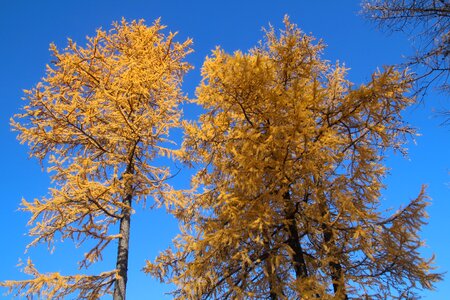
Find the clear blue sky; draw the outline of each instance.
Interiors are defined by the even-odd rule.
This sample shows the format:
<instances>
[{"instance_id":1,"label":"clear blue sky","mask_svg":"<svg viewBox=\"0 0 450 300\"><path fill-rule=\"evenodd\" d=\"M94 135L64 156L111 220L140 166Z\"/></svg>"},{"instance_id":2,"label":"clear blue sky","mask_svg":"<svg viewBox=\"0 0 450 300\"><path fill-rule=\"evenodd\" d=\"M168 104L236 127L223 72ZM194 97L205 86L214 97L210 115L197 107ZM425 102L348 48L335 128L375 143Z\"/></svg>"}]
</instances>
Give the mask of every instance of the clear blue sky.
<instances>
[{"instance_id":1,"label":"clear blue sky","mask_svg":"<svg viewBox=\"0 0 450 300\"><path fill-rule=\"evenodd\" d=\"M9 126L9 119L23 105L22 90L33 86L44 76L45 64L50 62L48 47L52 41L62 48L68 36L83 45L85 35L93 35L97 27L109 28L111 23L124 17L129 20L144 18L148 24L160 16L170 31L179 31L179 38L193 37L195 52L188 59L196 68L186 78L184 89L191 97L199 78L199 72L203 59L218 44L228 51L248 50L262 38L261 28L270 23L279 27L285 13L305 31L323 40L328 46L324 55L327 60L344 62L350 69L349 79L359 84L367 80L373 71L384 65L402 62L402 57L411 52L410 41L402 34L384 35L359 15L359 1L315 0L206 1L96 0L62 1L0 0L0 85L2 109L0 116L1 165L0 180L1 195L0 218L1 244L0 249L0 280L26 278L16 266L19 258L25 259L30 255L39 269L45 272L59 271L64 274L76 273L76 263L84 251L75 249L71 242L57 243L55 253L49 254L45 246L34 248L24 255L25 246L31 240L26 236L28 215L17 211L22 196L28 200L45 195L49 186L49 179L36 160L27 158L27 148L17 142ZM430 219L422 234L428 245L424 250L425 255L436 254L438 271L448 271L450 267L450 154L450 127L439 126L443 119L436 117L435 111L450 103L443 95L429 93L424 102L403 114L422 135L409 145L410 153L408 159L398 155L390 155L386 163L392 169L386 179L387 189L383 196L383 207L396 208L416 196L422 184L427 184L432 203L428 210ZM178 229L176 222L162 210L152 211L147 209L134 215L132 222L128 295L129 299L171 299L163 294L171 288L162 285L140 272L146 259L152 259L170 244ZM437 291L423 293L424 299L449 299L450 285L447 277L437 285ZM104 263L93 268L92 273L114 269L114 248L106 254ZM187 107L186 116L193 119L198 110ZM176 181L177 186L187 185L182 173Z\"/></svg>"}]
</instances>

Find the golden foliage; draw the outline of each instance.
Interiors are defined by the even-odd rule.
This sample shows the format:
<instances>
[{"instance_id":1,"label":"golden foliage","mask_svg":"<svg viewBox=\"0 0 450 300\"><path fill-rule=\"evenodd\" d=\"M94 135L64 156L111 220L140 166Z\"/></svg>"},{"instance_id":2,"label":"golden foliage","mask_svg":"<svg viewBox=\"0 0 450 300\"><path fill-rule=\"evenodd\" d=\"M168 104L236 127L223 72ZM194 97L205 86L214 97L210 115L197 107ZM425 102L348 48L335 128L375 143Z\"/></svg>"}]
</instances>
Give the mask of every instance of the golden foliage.
<instances>
[{"instance_id":1,"label":"golden foliage","mask_svg":"<svg viewBox=\"0 0 450 300\"><path fill-rule=\"evenodd\" d=\"M24 199L22 209L31 213L30 225L33 226L29 233L34 239L29 246L44 242L52 246L56 238L74 240L78 245L87 240L95 240L95 245L80 262L80 267L86 267L102 258L102 252L111 241L124 237L128 232L112 233L110 227L132 213L131 201L144 201L151 196L158 202L163 200L165 192L170 194L171 188L163 182L169 175L169 169L152 165L152 161L157 157L170 155L173 151L165 146L172 141L168 140L169 129L180 125L180 111L177 105L186 98L179 89L183 76L191 67L183 60L190 51L191 40L180 43L174 41L175 33L163 34L164 27L157 19L152 26L146 26L142 20L129 23L124 20L115 24L110 31L97 30L96 35L88 38L87 46L81 47L69 39L67 47L60 52L53 43L50 47L54 60L52 65L47 67L46 77L31 90L25 91L27 103L23 108L23 112L10 121L20 141L29 145L30 155L42 161L47 158L53 183L48 196L29 202ZM116 270L96 276L47 274L40 274L30 265L34 279L23 281L6 281L3 285L27 294L37 293L49 299L61 298L78 290L80 298L95 299L109 292L116 277Z\"/></svg>"},{"instance_id":2,"label":"golden foliage","mask_svg":"<svg viewBox=\"0 0 450 300\"><path fill-rule=\"evenodd\" d=\"M346 69L338 64L332 65L320 58L323 46L285 19L285 28L278 37L273 27L267 31L265 41L247 53L228 54L218 47L202 68L203 81L197 92L196 102L206 110L198 123L185 123L187 138L184 143L185 161L204 163L204 168L199 171L192 182L197 188L184 205L174 209L174 214L183 222L182 233L175 241L175 249L168 249L153 262L148 262L145 271L178 286L174 294L177 299L342 299L353 298L388 299L411 297L416 287L430 288L441 275L431 272L431 262L422 258L419 253L421 242L418 232L424 220L427 202L424 191L404 209L386 219L378 209L384 173L383 156L388 149L404 150L402 145L413 130L403 122L400 113L415 100L405 96L409 88L409 76L388 67L375 73L367 84L355 87L345 78Z\"/></svg>"},{"instance_id":3,"label":"golden foliage","mask_svg":"<svg viewBox=\"0 0 450 300\"><path fill-rule=\"evenodd\" d=\"M28 259L24 272L34 277L33 279L20 281L6 281L2 285L9 287L11 293L15 288L17 296L27 297L27 299L33 299L33 294L40 299L63 299L69 295L77 292L79 299L97 299L109 291L115 282L116 275L115 271L101 273L100 275L85 275L63 276L58 273L42 274L38 272L32 262Z\"/></svg>"}]
</instances>

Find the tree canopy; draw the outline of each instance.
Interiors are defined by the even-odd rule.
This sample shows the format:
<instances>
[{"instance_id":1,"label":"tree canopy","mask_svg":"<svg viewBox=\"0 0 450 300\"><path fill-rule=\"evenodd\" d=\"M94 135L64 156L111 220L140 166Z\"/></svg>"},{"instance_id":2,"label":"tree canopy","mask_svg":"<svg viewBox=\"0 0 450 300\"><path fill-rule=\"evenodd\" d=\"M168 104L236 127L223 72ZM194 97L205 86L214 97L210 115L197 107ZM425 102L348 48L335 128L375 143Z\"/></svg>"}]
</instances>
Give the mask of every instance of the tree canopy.
<instances>
[{"instance_id":1,"label":"tree canopy","mask_svg":"<svg viewBox=\"0 0 450 300\"><path fill-rule=\"evenodd\" d=\"M432 272L432 261L422 257L419 251L423 243L418 232L425 221L425 208L428 203L424 189L404 207L389 216L379 210L383 178L387 171L382 161L387 150L403 150L403 145L413 130L401 117L402 110L415 101L406 95L410 87L410 76L391 68L374 73L369 83L356 87L346 79L346 69L338 64L331 64L321 58L323 44L306 35L286 19L284 28L278 36L273 27L266 31L265 40L247 53L237 52L230 54L217 47L202 68L203 79L194 102L202 106L205 112L197 122L185 124L184 156L188 163L199 163L203 166L193 180L195 191L186 196L182 205L172 210L182 224L182 233L174 241L174 248L168 249L153 262L147 262L146 271L178 286L173 295L177 299L402 299L412 299L417 288L431 289L434 282L440 279L440 275Z\"/></svg>"},{"instance_id":2,"label":"tree canopy","mask_svg":"<svg viewBox=\"0 0 450 300\"><path fill-rule=\"evenodd\" d=\"M174 33L165 34L158 19L150 27L139 21L113 23L111 31L98 30L83 48L70 39L63 51L51 45L54 60L47 69L45 78L25 94L25 107L10 121L20 141L29 145L30 155L48 166L53 182L47 196L22 203L22 210L31 213L29 236L35 238L28 247L43 243L53 248L57 240L70 240L89 249L78 263L81 270L101 260L106 248L117 245L116 267L95 276L82 271L78 274L41 273L30 259L24 269L31 279L0 283L16 295L52 299L66 298L97 299L109 294L116 300L126 298L130 227L134 206L149 201L167 204L167 208L179 220L181 232L170 248L146 263L143 271L176 286L172 296L180 299L413 299L418 289L431 289L443 276L433 270L433 257L425 258L420 251L424 243L419 234L426 221L426 208L429 203L424 186L413 200L394 212L381 210L383 181L386 174L385 155L390 151L405 153L405 144L415 131L402 117L403 110L416 101L409 93L413 77L391 66L375 72L367 83L357 86L347 79L347 69L338 63L333 64L322 58L324 45L302 31L286 17L281 32L272 27L265 31L265 39L246 53L239 51L229 54L218 46L202 67L202 81L192 102L201 106L204 111L197 121L182 121L179 104L187 99L181 89L182 77L191 67L184 59L190 51L191 40L176 42ZM197 170L190 191L177 191L166 181L171 175L169 167L161 164L160 158L174 155ZM171 128L184 126L185 134L181 150L172 150Z\"/></svg>"},{"instance_id":3,"label":"tree canopy","mask_svg":"<svg viewBox=\"0 0 450 300\"><path fill-rule=\"evenodd\" d=\"M170 155L172 150L164 146L170 139L168 135L171 128L179 126L180 112L178 106L185 98L180 88L183 76L190 67L183 59L190 51L190 39L182 43L173 41L175 34L166 35L161 31L165 28L158 20L151 26L146 26L142 20L129 23L124 20L114 24L110 31L97 30L96 35L88 38L87 46L83 47L69 39L67 47L60 51L52 44L50 48L54 60L47 69L45 78L32 89L25 92L27 101L22 113L16 115L11 122L22 143L27 143L30 149L30 155L48 164L53 183L47 196L31 201L23 200L21 209L32 214L29 224L33 227L28 234L34 238L29 247L46 242L51 248L56 240L71 239L79 246L87 241L94 245L79 263L79 268L85 268L102 259L103 250L114 241L118 242L117 265L109 271L96 275L62 275L58 273L40 273L29 259L24 271L31 275L32 279L20 281L8 281L1 284L23 296L53 299L62 299L73 293L80 299L95 299L114 292L114 299L125 299L129 245L130 218L133 212L133 203L148 201L151 197L158 202L171 199L171 188L164 181L170 175L169 168L159 166L153 163L157 157Z\"/></svg>"}]
</instances>

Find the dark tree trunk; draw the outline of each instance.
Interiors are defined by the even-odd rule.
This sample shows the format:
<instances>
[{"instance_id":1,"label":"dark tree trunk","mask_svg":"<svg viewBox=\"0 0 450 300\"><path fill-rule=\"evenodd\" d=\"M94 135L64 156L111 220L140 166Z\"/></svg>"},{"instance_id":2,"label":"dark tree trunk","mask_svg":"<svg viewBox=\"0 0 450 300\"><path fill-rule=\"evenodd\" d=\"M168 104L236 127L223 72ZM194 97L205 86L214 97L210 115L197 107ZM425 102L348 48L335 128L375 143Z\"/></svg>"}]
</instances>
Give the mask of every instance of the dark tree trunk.
<instances>
[{"instance_id":1,"label":"dark tree trunk","mask_svg":"<svg viewBox=\"0 0 450 300\"><path fill-rule=\"evenodd\" d=\"M124 204L130 208L128 209L124 209L122 218L120 221L120 229L119 231L121 236L119 239L116 268L118 272L119 277L116 279L115 284L113 299L116 300L125 300L126 296L127 273L128 269L129 244L130 230L131 204L132 198L131 194L124 199Z\"/></svg>"},{"instance_id":2,"label":"dark tree trunk","mask_svg":"<svg viewBox=\"0 0 450 300\"><path fill-rule=\"evenodd\" d=\"M328 265L330 269L331 276L333 284L333 288L334 294L337 299L341 299L345 300L349 299L346 293L344 275L342 267L337 258L335 261L330 261ZM324 242L328 247L330 249L336 249L332 228L325 223L321 223L321 227L323 231L323 236ZM321 207L321 213L322 217L326 217L326 212L323 204ZM333 255L333 253L330 254Z\"/></svg>"},{"instance_id":3,"label":"dark tree trunk","mask_svg":"<svg viewBox=\"0 0 450 300\"><path fill-rule=\"evenodd\" d=\"M268 273L269 277L269 292L270 300L277 300L278 298L276 291L275 293L275 288L277 288L273 285L275 285L274 279L276 275L275 275L273 270L270 264L271 263L270 260L266 260L266 269Z\"/></svg>"},{"instance_id":4,"label":"dark tree trunk","mask_svg":"<svg viewBox=\"0 0 450 300\"><path fill-rule=\"evenodd\" d=\"M308 275L306 264L303 253L303 250L300 243L298 230L296 223L293 221L289 223L288 228L289 233L288 240L288 244L293 251L293 258L295 274L297 279L302 278L306 278Z\"/></svg>"},{"instance_id":5,"label":"dark tree trunk","mask_svg":"<svg viewBox=\"0 0 450 300\"><path fill-rule=\"evenodd\" d=\"M303 250L300 241L300 237L297 226L296 217L297 212L294 204L291 201L291 197L287 191L283 196L286 201L286 217L288 222L287 231L288 236L287 243L293 252L293 257L292 255L294 269L297 279L306 278L308 274L306 263Z\"/></svg>"},{"instance_id":6,"label":"dark tree trunk","mask_svg":"<svg viewBox=\"0 0 450 300\"><path fill-rule=\"evenodd\" d=\"M270 300L277 300L277 294L275 292L271 291L270 294Z\"/></svg>"},{"instance_id":7,"label":"dark tree trunk","mask_svg":"<svg viewBox=\"0 0 450 300\"><path fill-rule=\"evenodd\" d=\"M279 283L277 279L276 273L277 272L273 269L271 259L272 256L270 242L270 234L266 231L263 236L264 245L265 251L266 254L267 252L267 256L264 261L265 261L265 269L268 275L269 293L269 299L272 300L277 300L278 298L276 291L277 286Z\"/></svg>"}]
</instances>

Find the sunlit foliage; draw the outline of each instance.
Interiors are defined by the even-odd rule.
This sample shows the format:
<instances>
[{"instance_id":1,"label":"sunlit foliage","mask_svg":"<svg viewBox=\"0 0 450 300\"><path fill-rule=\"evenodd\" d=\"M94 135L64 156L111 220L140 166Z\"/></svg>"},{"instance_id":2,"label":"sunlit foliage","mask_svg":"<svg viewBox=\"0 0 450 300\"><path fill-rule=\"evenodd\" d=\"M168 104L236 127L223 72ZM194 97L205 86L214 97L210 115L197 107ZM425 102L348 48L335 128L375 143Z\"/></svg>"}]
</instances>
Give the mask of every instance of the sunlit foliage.
<instances>
[{"instance_id":1,"label":"sunlit foliage","mask_svg":"<svg viewBox=\"0 0 450 300\"><path fill-rule=\"evenodd\" d=\"M146 26L143 21L123 21L113 24L111 31L97 30L96 35L88 38L87 46L83 47L69 39L68 46L61 51L53 44L49 47L53 56L52 64L47 66L46 77L32 89L25 92L27 101L22 113L16 115L12 121L12 125L22 143L28 144L32 156L47 164L53 183L48 196L31 201L23 200L21 209L32 214L29 224L33 227L28 234L34 238L29 247L44 242L52 249L55 241L69 239L80 245L87 241L93 246L79 263L79 268L88 268L91 264L101 260L103 250L115 240L118 245L117 266L113 270L96 276L84 275L63 276L58 273L41 274L29 260L25 270L33 279L22 281L7 281L1 284L20 294L29 297L35 295L42 299L62 299L73 293L82 299L96 299L105 294L114 293L114 299L124 299L127 275L129 230L133 202L146 202L150 197L159 202L173 199L173 192L164 180L170 175L168 168L158 166L152 162L158 157L171 155L172 150L167 147L169 129L179 126L180 112L178 105L185 98L180 89L181 79L190 66L183 60L190 51L191 40L180 43L174 41L175 33L165 35L162 31L165 27L158 20L151 26Z\"/></svg>"},{"instance_id":2,"label":"sunlit foliage","mask_svg":"<svg viewBox=\"0 0 450 300\"><path fill-rule=\"evenodd\" d=\"M145 270L165 281L175 283L174 298L180 299L412 299L417 288L429 289L441 276L432 272L431 260L424 259L419 252L422 242L418 234L426 216L425 209L428 203L424 190L404 207L389 216L379 210L383 176L387 173L382 160L387 150L403 151L404 142L414 131L402 120L401 111L415 100L405 96L410 86L408 75L389 67L374 73L369 83L356 87L346 79L346 68L320 59L323 44L306 35L286 19L284 28L279 35L272 27L266 31L265 41L247 53L237 52L229 54L217 47L202 68L203 81L197 92L196 102L206 110L197 123L186 123L185 160L189 163L200 163L203 167L192 180L196 191L184 199L184 203L172 211L182 221L182 233L174 241L175 247L164 252L153 262L148 262Z\"/></svg>"}]
</instances>

